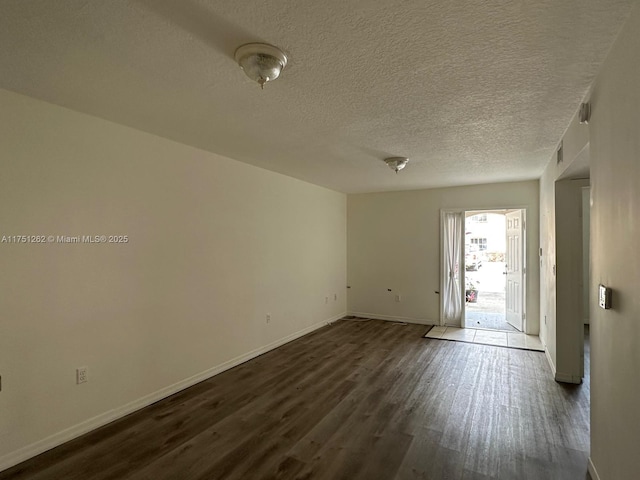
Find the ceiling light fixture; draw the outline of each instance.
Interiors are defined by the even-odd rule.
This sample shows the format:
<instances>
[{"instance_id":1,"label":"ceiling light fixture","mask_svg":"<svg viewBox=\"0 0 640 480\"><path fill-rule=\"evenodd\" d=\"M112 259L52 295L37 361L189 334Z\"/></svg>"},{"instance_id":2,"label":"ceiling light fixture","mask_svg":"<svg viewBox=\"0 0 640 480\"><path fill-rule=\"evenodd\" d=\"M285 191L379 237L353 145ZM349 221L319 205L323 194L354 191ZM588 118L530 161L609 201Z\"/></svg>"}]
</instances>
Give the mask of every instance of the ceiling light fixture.
<instances>
[{"instance_id":1,"label":"ceiling light fixture","mask_svg":"<svg viewBox=\"0 0 640 480\"><path fill-rule=\"evenodd\" d=\"M384 162L393 170L397 173L405 167L409 161L409 159L405 157L392 157L384 159Z\"/></svg>"},{"instance_id":2,"label":"ceiling light fixture","mask_svg":"<svg viewBox=\"0 0 640 480\"><path fill-rule=\"evenodd\" d=\"M262 43L250 43L240 46L235 52L234 58L248 77L260 84L262 89L267 82L277 79L287 64L287 57L281 50L274 46Z\"/></svg>"}]
</instances>

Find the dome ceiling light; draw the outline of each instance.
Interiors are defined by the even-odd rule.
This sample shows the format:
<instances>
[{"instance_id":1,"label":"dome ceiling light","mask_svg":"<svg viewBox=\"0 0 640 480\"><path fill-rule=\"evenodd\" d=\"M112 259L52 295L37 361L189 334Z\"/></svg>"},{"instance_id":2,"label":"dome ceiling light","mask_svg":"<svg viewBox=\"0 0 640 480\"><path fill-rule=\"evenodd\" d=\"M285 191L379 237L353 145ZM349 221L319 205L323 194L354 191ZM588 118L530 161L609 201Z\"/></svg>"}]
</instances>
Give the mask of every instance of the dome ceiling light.
<instances>
[{"instance_id":1,"label":"dome ceiling light","mask_svg":"<svg viewBox=\"0 0 640 480\"><path fill-rule=\"evenodd\" d=\"M234 58L248 77L260 84L263 90L266 83L277 79L287 64L288 58L281 50L274 46L262 43L250 43L240 46L235 52Z\"/></svg>"},{"instance_id":2,"label":"dome ceiling light","mask_svg":"<svg viewBox=\"0 0 640 480\"><path fill-rule=\"evenodd\" d=\"M384 159L384 162L393 170L397 173L405 167L409 161L409 159L405 157L392 157Z\"/></svg>"}]
</instances>

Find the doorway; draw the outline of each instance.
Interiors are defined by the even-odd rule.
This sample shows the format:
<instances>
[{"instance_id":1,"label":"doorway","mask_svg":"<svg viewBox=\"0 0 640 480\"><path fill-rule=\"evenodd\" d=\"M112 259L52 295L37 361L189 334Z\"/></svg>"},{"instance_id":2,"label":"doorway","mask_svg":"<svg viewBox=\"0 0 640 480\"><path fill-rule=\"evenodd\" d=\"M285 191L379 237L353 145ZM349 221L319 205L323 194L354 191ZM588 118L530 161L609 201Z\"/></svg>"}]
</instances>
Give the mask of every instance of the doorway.
<instances>
[{"instance_id":1,"label":"doorway","mask_svg":"<svg viewBox=\"0 0 640 480\"><path fill-rule=\"evenodd\" d=\"M583 266L582 276L583 284L582 288L583 300L583 323L584 341L581 343L582 347L581 351L582 359L582 376L588 383L590 376L589 372L590 362L590 271L590 198L591 190L590 186L582 186L582 268Z\"/></svg>"},{"instance_id":2,"label":"doorway","mask_svg":"<svg viewBox=\"0 0 640 480\"><path fill-rule=\"evenodd\" d=\"M525 209L502 209L500 210L472 210L464 212L465 219L464 264L465 301L463 323L463 327L510 332L524 332L525 302L525 213Z\"/></svg>"}]
</instances>

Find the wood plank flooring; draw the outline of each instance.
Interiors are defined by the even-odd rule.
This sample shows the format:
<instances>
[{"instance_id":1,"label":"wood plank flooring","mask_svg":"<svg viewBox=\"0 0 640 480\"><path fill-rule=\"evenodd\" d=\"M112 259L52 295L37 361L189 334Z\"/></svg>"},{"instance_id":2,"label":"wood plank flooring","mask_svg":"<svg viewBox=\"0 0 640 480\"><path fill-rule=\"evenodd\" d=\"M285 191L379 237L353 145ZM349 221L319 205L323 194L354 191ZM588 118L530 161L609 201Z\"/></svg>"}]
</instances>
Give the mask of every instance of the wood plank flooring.
<instances>
[{"instance_id":1,"label":"wood plank flooring","mask_svg":"<svg viewBox=\"0 0 640 480\"><path fill-rule=\"evenodd\" d=\"M589 408L588 385L570 386L554 383L544 353L422 338L427 328L373 320L365 322L341 321L324 328L19 465L0 474L0 480L28 480L257 479L364 479L368 480L441 479L575 480L585 478L589 443Z\"/></svg>"}]
</instances>

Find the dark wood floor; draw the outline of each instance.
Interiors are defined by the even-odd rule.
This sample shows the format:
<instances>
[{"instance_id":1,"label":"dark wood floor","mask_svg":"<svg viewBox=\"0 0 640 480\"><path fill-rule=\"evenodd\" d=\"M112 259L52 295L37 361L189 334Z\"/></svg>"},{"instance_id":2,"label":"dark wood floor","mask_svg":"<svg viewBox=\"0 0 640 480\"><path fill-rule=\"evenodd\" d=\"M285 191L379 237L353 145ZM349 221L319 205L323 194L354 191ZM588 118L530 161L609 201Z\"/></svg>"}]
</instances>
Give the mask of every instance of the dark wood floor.
<instances>
[{"instance_id":1,"label":"dark wood floor","mask_svg":"<svg viewBox=\"0 0 640 480\"><path fill-rule=\"evenodd\" d=\"M498 479L566 480L585 479L589 440L588 386L565 386L553 381L544 353L422 338L427 328L372 320L367 322L340 321L17 466L0 474L0 479L128 480L153 479L367 479Z\"/></svg>"}]
</instances>

